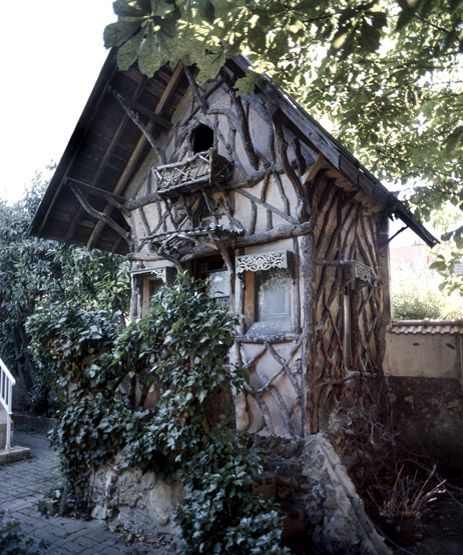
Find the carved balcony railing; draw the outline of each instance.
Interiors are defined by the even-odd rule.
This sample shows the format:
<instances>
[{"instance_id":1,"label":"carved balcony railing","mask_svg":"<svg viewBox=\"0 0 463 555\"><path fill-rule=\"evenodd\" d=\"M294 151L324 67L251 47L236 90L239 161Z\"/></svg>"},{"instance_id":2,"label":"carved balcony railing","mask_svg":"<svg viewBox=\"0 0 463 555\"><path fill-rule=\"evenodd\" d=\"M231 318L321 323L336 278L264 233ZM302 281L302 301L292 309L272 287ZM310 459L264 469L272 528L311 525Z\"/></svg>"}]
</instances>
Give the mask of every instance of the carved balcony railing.
<instances>
[{"instance_id":1,"label":"carved balcony railing","mask_svg":"<svg viewBox=\"0 0 463 555\"><path fill-rule=\"evenodd\" d=\"M238 229L228 229L219 224L185 230L174 231L147 237L143 241L149 245L152 251L157 253L162 256L178 258L184 256L191 258L195 249L200 245L209 242L213 242L214 238L222 241L226 241L242 234L242 230Z\"/></svg>"},{"instance_id":2,"label":"carved balcony railing","mask_svg":"<svg viewBox=\"0 0 463 555\"><path fill-rule=\"evenodd\" d=\"M223 184L230 178L232 171L232 163L217 153L212 147L208 151L197 153L186 161L164 165L152 169L156 190L159 195L174 197L183 194L195 192L219 184Z\"/></svg>"}]
</instances>

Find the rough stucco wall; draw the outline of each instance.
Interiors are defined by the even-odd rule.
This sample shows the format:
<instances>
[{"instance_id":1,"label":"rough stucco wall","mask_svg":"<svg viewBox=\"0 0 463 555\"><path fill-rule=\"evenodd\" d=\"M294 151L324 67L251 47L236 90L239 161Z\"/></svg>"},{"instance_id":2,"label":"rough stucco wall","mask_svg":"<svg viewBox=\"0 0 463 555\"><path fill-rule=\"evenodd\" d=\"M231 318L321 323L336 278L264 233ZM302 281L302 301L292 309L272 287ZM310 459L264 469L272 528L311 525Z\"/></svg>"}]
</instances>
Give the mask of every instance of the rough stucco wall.
<instances>
[{"instance_id":1,"label":"rough stucco wall","mask_svg":"<svg viewBox=\"0 0 463 555\"><path fill-rule=\"evenodd\" d=\"M117 464L101 466L91 477L91 497L94 507L91 516L96 519L115 519L130 531L149 536L163 547L165 553L176 553L180 538L180 532L174 521L174 514L177 506L183 498L183 488L179 482L168 482L151 472L143 472L138 468L123 470Z\"/></svg>"},{"instance_id":2,"label":"rough stucco wall","mask_svg":"<svg viewBox=\"0 0 463 555\"><path fill-rule=\"evenodd\" d=\"M385 374L391 376L457 379L461 379L461 336L446 334L401 334L387 333L386 339Z\"/></svg>"},{"instance_id":3,"label":"rough stucco wall","mask_svg":"<svg viewBox=\"0 0 463 555\"><path fill-rule=\"evenodd\" d=\"M463 428L463 371L461 361L462 336L446 334L396 334L388 333L385 364L391 405L394 422L400 433L401 440L407 448L415 452L425 451L444 466L451 467L460 465L463 454L463 436L460 432Z\"/></svg>"}]
</instances>

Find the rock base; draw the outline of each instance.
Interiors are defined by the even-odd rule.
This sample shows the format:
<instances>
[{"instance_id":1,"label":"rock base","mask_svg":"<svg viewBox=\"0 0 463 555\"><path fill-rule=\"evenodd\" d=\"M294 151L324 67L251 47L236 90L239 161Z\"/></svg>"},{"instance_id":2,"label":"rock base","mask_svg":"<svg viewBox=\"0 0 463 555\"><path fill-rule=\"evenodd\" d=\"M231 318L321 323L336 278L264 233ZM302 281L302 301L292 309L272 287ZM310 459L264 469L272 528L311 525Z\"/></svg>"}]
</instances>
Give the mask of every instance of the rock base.
<instances>
[{"instance_id":1,"label":"rock base","mask_svg":"<svg viewBox=\"0 0 463 555\"><path fill-rule=\"evenodd\" d=\"M303 441L274 438L255 438L271 454L264 474L256 485L256 489L265 497L273 499L281 505L285 524L284 537L289 545L293 545L303 552L330 554L386 555L391 553L365 513L363 503L339 458L328 439L321 434L313 434ZM101 467L92 477L91 489L94 506L92 517L99 519L116 519L129 531L152 538L156 541L162 538L166 553L174 553L181 542L180 532L174 521L175 508L183 499L183 490L180 482L167 482L151 472L143 473L140 469L122 470L116 465Z\"/></svg>"},{"instance_id":2,"label":"rock base","mask_svg":"<svg viewBox=\"0 0 463 555\"><path fill-rule=\"evenodd\" d=\"M181 501L183 497L183 489L180 482L168 482L158 477L152 472L143 473L140 469L121 470L117 464L103 467L93 474L91 481L91 494L94 507L92 513L93 518L101 520L117 520L125 529L138 535L150 537L158 544L160 540L167 553L176 551L176 547L180 541L180 531L173 520L176 507Z\"/></svg>"}]
</instances>

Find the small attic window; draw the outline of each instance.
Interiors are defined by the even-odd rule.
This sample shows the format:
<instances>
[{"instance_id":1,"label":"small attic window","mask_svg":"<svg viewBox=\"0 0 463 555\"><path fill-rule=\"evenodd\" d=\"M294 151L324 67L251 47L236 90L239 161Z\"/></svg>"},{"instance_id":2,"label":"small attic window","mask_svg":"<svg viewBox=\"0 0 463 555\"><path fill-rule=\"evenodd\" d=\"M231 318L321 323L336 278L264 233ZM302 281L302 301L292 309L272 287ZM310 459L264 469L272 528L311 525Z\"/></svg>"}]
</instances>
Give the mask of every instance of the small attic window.
<instances>
[{"instance_id":1,"label":"small attic window","mask_svg":"<svg viewBox=\"0 0 463 555\"><path fill-rule=\"evenodd\" d=\"M214 143L214 131L209 127L203 124L199 124L192 132L191 137L191 146L194 153L204 152L213 147Z\"/></svg>"}]
</instances>

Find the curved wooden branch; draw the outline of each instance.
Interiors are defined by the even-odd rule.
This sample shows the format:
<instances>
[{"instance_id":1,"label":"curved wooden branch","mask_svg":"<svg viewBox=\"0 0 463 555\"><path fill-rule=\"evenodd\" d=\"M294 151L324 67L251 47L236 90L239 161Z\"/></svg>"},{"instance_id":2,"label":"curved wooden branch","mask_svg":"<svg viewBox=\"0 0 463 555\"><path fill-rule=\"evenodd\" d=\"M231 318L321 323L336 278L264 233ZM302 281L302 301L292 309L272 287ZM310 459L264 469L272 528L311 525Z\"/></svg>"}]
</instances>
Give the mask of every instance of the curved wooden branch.
<instances>
[{"instance_id":1,"label":"curved wooden branch","mask_svg":"<svg viewBox=\"0 0 463 555\"><path fill-rule=\"evenodd\" d=\"M190 67L184 65L184 72L187 78L193 93L194 98L199 102L202 112L207 112L208 108L207 102L201 93L197 84L192 74Z\"/></svg>"},{"instance_id":2,"label":"curved wooden branch","mask_svg":"<svg viewBox=\"0 0 463 555\"><path fill-rule=\"evenodd\" d=\"M90 215L98 220L102 221L111 228L117 233L126 241L130 248L132 248L132 242L129 233L124 230L121 226L104 213L97 210L90 205L87 200L82 194L80 190L72 183L69 185L74 195L83 209Z\"/></svg>"},{"instance_id":3,"label":"curved wooden branch","mask_svg":"<svg viewBox=\"0 0 463 555\"><path fill-rule=\"evenodd\" d=\"M142 133L147 141L150 145L158 158L163 164L166 163L166 159L165 154L159 147L150 132L141 122L138 114L128 106L124 98L118 92L113 89L110 89L110 92L115 99L116 99L127 115L130 119Z\"/></svg>"},{"instance_id":4,"label":"curved wooden branch","mask_svg":"<svg viewBox=\"0 0 463 555\"><path fill-rule=\"evenodd\" d=\"M297 175L289 161L287 151L288 146L285 139L282 127L277 120L273 117L273 124L276 136L279 153L283 167L295 190L298 200L299 207L298 212L299 217L302 218L308 215L306 193L300 179Z\"/></svg>"}]
</instances>

